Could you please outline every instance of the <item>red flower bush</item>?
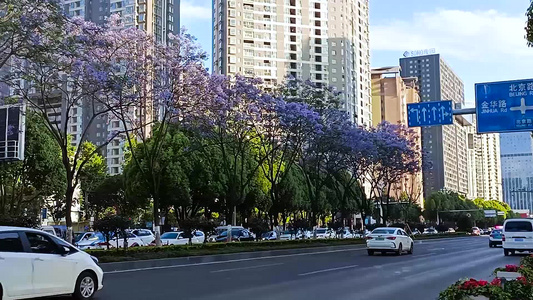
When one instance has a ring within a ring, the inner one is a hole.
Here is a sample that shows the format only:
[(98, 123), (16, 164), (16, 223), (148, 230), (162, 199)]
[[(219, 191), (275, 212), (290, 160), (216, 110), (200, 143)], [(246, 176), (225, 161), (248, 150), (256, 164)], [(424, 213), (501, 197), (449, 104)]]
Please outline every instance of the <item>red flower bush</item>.
[(518, 266), (514, 265), (506, 265), (505, 267), (505, 271), (510, 272), (517, 272), (518, 270)]
[(496, 286), (501, 286), (501, 279), (499, 278), (494, 278), (491, 283), (491, 285)]
[(461, 289), (473, 289), (479, 287), (485, 286), (489, 284), (488, 281), (482, 280), (478, 281), (472, 278), (470, 280), (466, 281), (462, 284)]

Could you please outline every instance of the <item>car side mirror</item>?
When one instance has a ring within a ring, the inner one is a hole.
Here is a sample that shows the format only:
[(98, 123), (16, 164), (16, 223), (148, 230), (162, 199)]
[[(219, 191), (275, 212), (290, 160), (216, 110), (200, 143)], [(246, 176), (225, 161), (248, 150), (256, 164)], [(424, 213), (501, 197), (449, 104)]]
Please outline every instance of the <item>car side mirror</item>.
[(69, 248), (65, 246), (60, 246), (59, 249), (59, 254), (63, 256), (69, 255), (67, 254), (70, 252), (70, 248)]

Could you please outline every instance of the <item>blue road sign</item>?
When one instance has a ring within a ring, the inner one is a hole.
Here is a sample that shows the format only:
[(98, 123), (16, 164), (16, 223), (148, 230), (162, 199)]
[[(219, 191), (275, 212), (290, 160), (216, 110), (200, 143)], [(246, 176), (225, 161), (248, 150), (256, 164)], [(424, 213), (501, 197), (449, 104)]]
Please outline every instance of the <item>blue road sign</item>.
[(533, 131), (533, 79), (485, 83), (479, 83), (475, 85), (476, 99), (476, 107), (477, 129), (478, 133), (504, 132), (523, 131)]
[(453, 124), (452, 101), (428, 101), (430, 102), (415, 103), (407, 105), (408, 115), (408, 127), (428, 126), (441, 125), (446, 125)]

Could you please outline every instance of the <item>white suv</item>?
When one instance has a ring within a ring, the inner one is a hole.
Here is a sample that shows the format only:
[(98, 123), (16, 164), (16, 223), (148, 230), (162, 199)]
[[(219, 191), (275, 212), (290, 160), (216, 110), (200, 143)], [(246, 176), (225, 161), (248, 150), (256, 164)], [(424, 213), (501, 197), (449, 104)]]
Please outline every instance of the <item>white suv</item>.
[(72, 295), (78, 299), (90, 299), (94, 296), (95, 292), (103, 287), (103, 271), (97, 264), (97, 259), (84, 252), (77, 249), (72, 245), (52, 235), (39, 230), (25, 228), (0, 226), (0, 270), (12, 270), (8, 272), (0, 272), (0, 300), (22, 299), (62, 295)]
[(526, 251), (533, 251), (533, 219), (509, 219), (504, 222), (503, 228), (502, 245), (504, 252), (504, 256), (513, 255), (517, 251), (521, 252)]

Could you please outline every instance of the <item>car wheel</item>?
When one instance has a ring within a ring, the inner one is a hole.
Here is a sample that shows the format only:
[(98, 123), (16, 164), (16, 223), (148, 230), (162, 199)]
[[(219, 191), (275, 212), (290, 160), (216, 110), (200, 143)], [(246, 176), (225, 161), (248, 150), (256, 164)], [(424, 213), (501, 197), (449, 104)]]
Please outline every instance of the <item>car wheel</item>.
[(92, 299), (94, 295), (98, 288), (97, 280), (95, 275), (86, 271), (81, 273), (76, 282), (75, 291), (73, 295), (75, 299), (83, 300), (88, 299)]
[(396, 255), (400, 256), (401, 254), (402, 256), (403, 248), (401, 242), (398, 247), (398, 249), (396, 253)]
[(495, 246), (491, 243), (489, 243), (489, 247), (492, 248)]
[(412, 242), (409, 250), (408, 253), (409, 254), (413, 254), (414, 249), (414, 245)]
[(504, 255), (507, 256), (514, 255), (514, 251), (512, 250), (510, 250), (504, 249)]
[(374, 251), (372, 250), (367, 250), (369, 256), (373, 256), (374, 255)]

